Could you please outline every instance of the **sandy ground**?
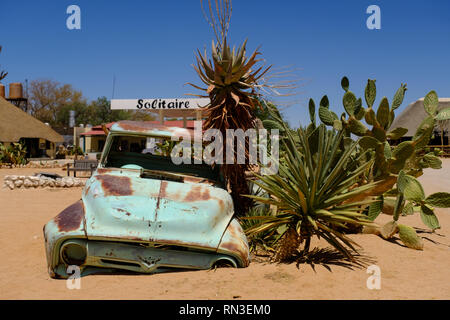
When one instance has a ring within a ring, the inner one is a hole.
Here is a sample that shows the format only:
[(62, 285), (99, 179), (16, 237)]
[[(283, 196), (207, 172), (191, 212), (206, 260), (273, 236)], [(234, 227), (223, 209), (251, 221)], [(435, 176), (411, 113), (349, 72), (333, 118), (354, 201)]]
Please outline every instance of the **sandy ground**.
[[(148, 275), (92, 275), (81, 278), (81, 290), (67, 290), (66, 280), (53, 280), (47, 274), (42, 229), (44, 224), (67, 206), (80, 199), (82, 188), (18, 190), (0, 189), (0, 295), (0, 299), (450, 299), (450, 209), (436, 209), (442, 228), (434, 234), (421, 233), (425, 244), (424, 251), (411, 250), (394, 242), (385, 241), (374, 235), (351, 235), (364, 249), (363, 254), (381, 269), (381, 290), (369, 290), (366, 285), (368, 274), (366, 268), (352, 270), (341, 266), (330, 265), (331, 271), (317, 264), (314, 271), (309, 265), (281, 265), (253, 262), (248, 268), (242, 269), (221, 268), (214, 271), (195, 271)], [(420, 178), (427, 194), (439, 191), (450, 191), (450, 159), (444, 159), (444, 169), (438, 170), (427, 169), (425, 175)], [(0, 183), (7, 174), (32, 174), (39, 171), (65, 173), (60, 169), (0, 169)], [(401, 223), (425, 229), (418, 214), (401, 218)], [(377, 222), (387, 221), (392, 217), (381, 215)], [(326, 243), (318, 242), (318, 247), (326, 247)]]

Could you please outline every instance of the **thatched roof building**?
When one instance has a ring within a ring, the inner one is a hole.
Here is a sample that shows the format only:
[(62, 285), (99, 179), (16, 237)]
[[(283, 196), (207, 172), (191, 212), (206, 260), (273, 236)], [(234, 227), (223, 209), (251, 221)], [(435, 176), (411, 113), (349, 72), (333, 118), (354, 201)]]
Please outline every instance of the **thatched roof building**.
[(63, 141), (63, 137), (53, 130), (52, 128), (8, 102), (5, 98), (0, 97), (0, 142), (17, 142), (22, 138), (40, 138), (54, 143)]
[[(398, 127), (402, 127), (408, 129), (408, 131), (405, 137), (411, 137), (415, 134), (416, 130), (420, 124), (427, 116), (427, 114), (424, 108), (424, 98), (421, 98), (406, 107), (401, 114), (397, 115), (391, 127), (391, 131), (392, 130)], [(439, 102), (438, 111), (450, 107), (450, 98), (440, 98)], [(444, 124), (444, 131), (449, 132), (450, 132), (450, 121), (446, 121)], [(436, 128), (438, 132), (441, 129)]]

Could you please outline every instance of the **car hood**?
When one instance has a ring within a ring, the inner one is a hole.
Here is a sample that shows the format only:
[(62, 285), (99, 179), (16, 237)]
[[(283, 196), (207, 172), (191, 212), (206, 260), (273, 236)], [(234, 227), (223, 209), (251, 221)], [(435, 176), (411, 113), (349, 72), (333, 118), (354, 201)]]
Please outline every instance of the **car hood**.
[(86, 233), (88, 238), (95, 239), (145, 242), (178, 246), (187, 246), (195, 248), (216, 249), (233, 215), (233, 203), (231, 197), (226, 190), (203, 183), (183, 182), (177, 182), (164, 180), (141, 178), (138, 170), (106, 169), (99, 168), (87, 182), (82, 197), (85, 209), (85, 217)]

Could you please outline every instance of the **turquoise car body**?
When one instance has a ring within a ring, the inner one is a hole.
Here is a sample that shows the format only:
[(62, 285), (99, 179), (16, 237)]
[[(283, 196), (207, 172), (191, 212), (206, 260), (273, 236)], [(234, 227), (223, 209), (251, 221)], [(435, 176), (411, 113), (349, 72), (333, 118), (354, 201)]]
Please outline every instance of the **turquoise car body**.
[(78, 266), (82, 275), (99, 272), (116, 272), (120, 270), (147, 273), (154, 273), (178, 268), (185, 269), (208, 269), (216, 265), (224, 264), (236, 267), (246, 267), (249, 263), (249, 251), (246, 237), (238, 221), (234, 217), (232, 197), (219, 183), (178, 172), (168, 175), (154, 175), (146, 176), (138, 160), (134, 161), (129, 158), (119, 159), (120, 167), (106, 166), (107, 160), (113, 139), (117, 136), (129, 136), (169, 138), (175, 133), (192, 134), (189, 130), (181, 128), (173, 128), (141, 122), (123, 121), (115, 124), (111, 127), (99, 165), (84, 187), (81, 199), (64, 210), (44, 226), (44, 233), (48, 270), (51, 278), (69, 278), (68, 267), (74, 265)]

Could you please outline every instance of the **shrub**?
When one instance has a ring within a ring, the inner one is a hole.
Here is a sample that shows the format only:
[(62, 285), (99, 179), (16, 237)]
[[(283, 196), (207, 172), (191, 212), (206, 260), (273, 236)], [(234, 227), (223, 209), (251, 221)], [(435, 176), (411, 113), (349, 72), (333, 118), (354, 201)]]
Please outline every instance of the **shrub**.
[(4, 145), (0, 143), (0, 162), (5, 163), (17, 165), (18, 164), (25, 164), (27, 163), (26, 156), (26, 148), (23, 143), (12, 143), (5, 147)]

